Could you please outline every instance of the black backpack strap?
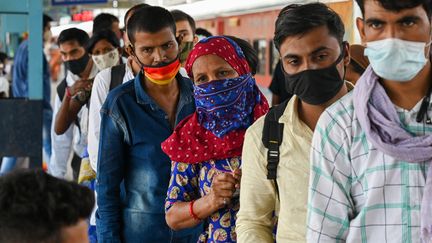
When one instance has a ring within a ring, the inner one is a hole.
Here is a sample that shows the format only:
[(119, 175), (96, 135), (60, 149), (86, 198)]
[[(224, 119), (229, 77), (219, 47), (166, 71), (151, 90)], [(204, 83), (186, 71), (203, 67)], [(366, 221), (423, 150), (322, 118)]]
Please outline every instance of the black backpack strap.
[(109, 91), (110, 91), (118, 86), (122, 84), (126, 70), (126, 64), (122, 64), (112, 67), (111, 72), (111, 81)]
[(57, 93), (60, 99), (60, 101), (64, 101), (63, 100), (65, 93), (67, 85), (66, 78), (65, 78), (58, 84), (57, 89)]
[[(66, 78), (66, 77), (58, 84), (57, 89), (57, 93), (59, 97), (61, 102), (62, 102), (65, 94), (67, 85)], [(80, 124), (77, 118), (74, 123), (78, 128), (81, 132), (81, 130)]]
[(267, 171), (268, 169), (267, 179), (274, 181), (277, 193), (279, 199), (279, 190), (276, 178), (277, 176), (277, 168), (279, 163), (280, 157), (280, 152), (279, 147), (282, 142), (284, 125), (283, 123), (279, 123), (279, 119), (283, 114), (288, 103), (288, 100), (276, 106), (271, 108), (265, 118), (263, 132), (262, 141), (264, 145), (268, 150), (267, 157)]

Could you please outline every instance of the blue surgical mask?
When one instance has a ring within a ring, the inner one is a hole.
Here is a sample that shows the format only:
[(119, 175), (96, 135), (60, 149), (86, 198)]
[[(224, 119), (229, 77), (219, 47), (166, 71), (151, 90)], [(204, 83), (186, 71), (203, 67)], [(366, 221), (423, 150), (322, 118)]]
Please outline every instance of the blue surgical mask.
[(430, 43), (408, 41), (394, 38), (379, 40), (380, 41), (367, 42), (367, 46), (363, 55), (367, 56), (375, 73), (382, 78), (389, 80), (401, 82), (406, 82), (412, 80), (423, 68), (427, 64), (427, 59), (425, 56), (425, 49)]

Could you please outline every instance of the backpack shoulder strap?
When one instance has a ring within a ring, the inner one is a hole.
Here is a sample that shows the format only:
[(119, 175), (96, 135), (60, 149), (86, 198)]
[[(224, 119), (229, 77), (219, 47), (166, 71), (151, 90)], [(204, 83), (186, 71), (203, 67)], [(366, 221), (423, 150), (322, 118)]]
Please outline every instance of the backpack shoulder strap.
[(126, 72), (126, 64), (122, 64), (112, 67), (111, 72), (111, 81), (110, 85), (109, 90), (110, 91), (118, 86), (122, 84), (124, 76)]
[[(62, 102), (65, 94), (67, 85), (66, 78), (65, 78), (58, 84), (57, 89), (57, 93), (59, 96), (61, 102)], [(77, 126), (80, 131), (81, 129), (80, 125), (78, 119), (78, 117), (74, 122), (76, 126)]]
[(64, 97), (67, 85), (66, 78), (66, 76), (57, 86), (57, 93), (60, 99), (60, 101), (62, 101)]
[(277, 168), (279, 163), (280, 157), (280, 152), (279, 147), (282, 142), (284, 125), (283, 123), (279, 123), (279, 119), (283, 114), (288, 103), (288, 100), (276, 106), (271, 108), (265, 117), (263, 132), (262, 141), (264, 145), (268, 150), (267, 155), (267, 171), (268, 169), (267, 179), (275, 181), (276, 190), (279, 198), (279, 192), (278, 185), (276, 180), (277, 174)]

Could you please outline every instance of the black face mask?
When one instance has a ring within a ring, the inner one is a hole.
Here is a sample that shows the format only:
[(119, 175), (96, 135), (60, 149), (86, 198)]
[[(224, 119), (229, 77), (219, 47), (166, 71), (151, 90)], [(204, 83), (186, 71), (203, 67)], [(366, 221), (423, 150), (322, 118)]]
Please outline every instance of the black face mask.
[(340, 90), (344, 84), (344, 80), (341, 78), (336, 66), (342, 61), (345, 52), (343, 47), (342, 49), (342, 53), (332, 65), (326, 68), (311, 70), (313, 69), (306, 70), (292, 75), (288, 74), (281, 66), (285, 77), (286, 87), (288, 93), (297, 95), (299, 99), (310, 105), (317, 105), (325, 103), (334, 97)]
[(81, 58), (74, 60), (67, 61), (65, 62), (66, 68), (76, 75), (80, 75), (85, 69), (87, 65), (90, 58), (88, 54), (86, 52)]

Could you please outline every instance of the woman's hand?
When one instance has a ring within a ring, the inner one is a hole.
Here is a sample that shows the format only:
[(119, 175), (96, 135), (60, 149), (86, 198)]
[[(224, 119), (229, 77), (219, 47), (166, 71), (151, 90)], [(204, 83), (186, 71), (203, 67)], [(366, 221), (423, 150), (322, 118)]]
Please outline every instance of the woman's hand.
[(236, 189), (240, 187), (241, 170), (237, 169), (232, 173), (223, 173), (216, 175), (213, 179), (210, 193), (209, 194), (210, 203), (215, 210), (225, 207), (230, 203)]

